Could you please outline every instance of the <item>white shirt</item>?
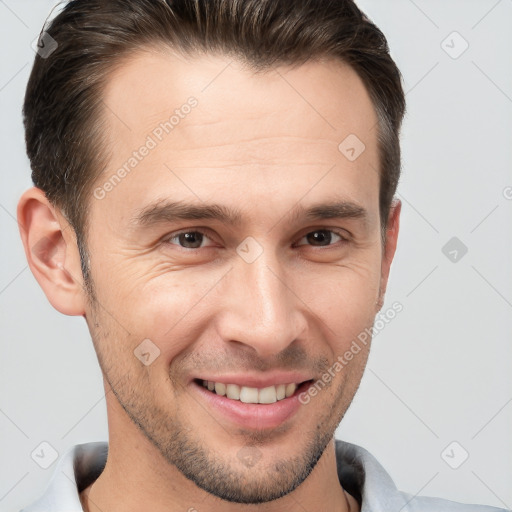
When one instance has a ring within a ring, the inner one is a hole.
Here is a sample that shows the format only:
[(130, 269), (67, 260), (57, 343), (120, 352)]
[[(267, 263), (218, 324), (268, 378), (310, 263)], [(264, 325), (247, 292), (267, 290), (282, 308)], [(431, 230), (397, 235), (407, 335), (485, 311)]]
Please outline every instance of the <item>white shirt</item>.
[[(336, 439), (336, 454), (339, 478), (342, 487), (361, 503), (361, 512), (509, 512), (504, 509), (481, 505), (469, 505), (439, 498), (415, 496), (398, 490), (389, 475), (376, 459), (365, 449), (357, 445)], [(62, 456), (42, 497), (20, 512), (83, 512), (79, 496), (79, 492), (86, 488), (101, 474), (106, 462), (108, 450), (108, 442), (92, 442), (74, 446)]]

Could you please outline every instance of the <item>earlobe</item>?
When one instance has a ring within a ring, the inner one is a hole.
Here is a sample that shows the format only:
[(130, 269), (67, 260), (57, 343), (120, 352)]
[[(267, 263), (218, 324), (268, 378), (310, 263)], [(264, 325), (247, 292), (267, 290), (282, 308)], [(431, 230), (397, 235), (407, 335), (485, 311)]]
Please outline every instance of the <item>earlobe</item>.
[(30, 269), (53, 307), (63, 314), (70, 315), (84, 315), (85, 311), (84, 307), (86, 298), (81, 271), (79, 255), (74, 230), (54, 206), (50, 203), (41, 189), (32, 187), (23, 194), (18, 203), (17, 213), (20, 232), (26, 256)]
[(379, 293), (379, 297), (377, 300), (377, 312), (380, 310), (383, 304), (385, 295), (391, 266), (395, 253), (397, 245), (399, 230), (399, 225), (401, 209), (401, 201), (395, 198), (392, 203), (390, 209), (386, 231), (386, 238), (383, 250), (381, 266), (381, 279)]

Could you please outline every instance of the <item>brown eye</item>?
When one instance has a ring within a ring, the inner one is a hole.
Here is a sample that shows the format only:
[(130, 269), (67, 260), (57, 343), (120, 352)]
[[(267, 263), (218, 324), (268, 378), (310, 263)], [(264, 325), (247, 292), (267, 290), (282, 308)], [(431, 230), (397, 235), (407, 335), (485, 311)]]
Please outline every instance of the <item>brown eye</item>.
[[(347, 240), (336, 232), (331, 230), (323, 229), (321, 230), (316, 230), (309, 233), (300, 239), (305, 240), (310, 244), (315, 247), (319, 247), (332, 245), (333, 239), (334, 236), (334, 242), (337, 242), (336, 237), (341, 240)], [(303, 244), (297, 244), (300, 245), (305, 245)]]
[[(201, 248), (203, 241), (208, 238), (205, 234), (200, 231), (184, 231), (176, 234), (171, 237), (167, 238), (167, 243), (174, 245), (178, 245), (185, 249), (194, 249)], [(178, 243), (172, 243), (175, 239)]]

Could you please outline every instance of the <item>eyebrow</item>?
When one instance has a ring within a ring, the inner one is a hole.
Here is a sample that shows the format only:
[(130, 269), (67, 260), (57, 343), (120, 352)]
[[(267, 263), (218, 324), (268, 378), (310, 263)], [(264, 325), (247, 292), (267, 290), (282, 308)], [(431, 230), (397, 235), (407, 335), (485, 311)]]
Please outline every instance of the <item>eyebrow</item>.
[[(178, 201), (160, 200), (143, 208), (138, 215), (133, 218), (131, 222), (134, 226), (148, 227), (164, 223), (170, 223), (179, 220), (215, 220), (227, 225), (238, 227), (242, 225), (244, 220), (242, 212), (238, 209), (219, 204), (195, 204)], [(369, 214), (365, 208), (351, 201), (345, 199), (314, 204), (306, 208), (300, 204), (296, 205), (292, 210), (285, 215), (289, 217), (288, 222), (294, 223), (304, 220), (339, 219), (359, 219), (366, 222)]]

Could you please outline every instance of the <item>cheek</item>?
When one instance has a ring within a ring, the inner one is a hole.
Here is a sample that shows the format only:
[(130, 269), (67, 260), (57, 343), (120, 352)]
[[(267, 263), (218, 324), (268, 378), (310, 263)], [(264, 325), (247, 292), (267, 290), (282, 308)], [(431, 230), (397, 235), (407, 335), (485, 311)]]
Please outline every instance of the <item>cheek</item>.
[[(139, 340), (150, 339), (159, 349), (162, 356), (159, 361), (170, 361), (178, 354), (189, 348), (191, 349), (194, 342), (199, 339), (211, 316), (216, 294), (215, 287), (221, 280), (226, 270), (218, 269), (207, 271), (189, 269), (184, 271), (169, 271), (155, 275), (145, 274), (144, 278), (137, 276), (125, 279), (130, 291), (122, 300), (122, 307), (120, 314), (132, 337)], [(121, 302), (116, 307), (121, 307)]]
[(331, 268), (329, 271), (319, 272), (308, 278), (307, 274), (303, 274), (301, 281), (297, 282), (296, 293), (308, 307), (325, 325), (325, 336), (329, 339), (338, 339), (342, 344), (356, 336), (365, 328), (372, 324), (376, 313), (375, 304), (378, 296), (380, 280), (380, 261), (364, 261), (362, 258), (361, 262)]

